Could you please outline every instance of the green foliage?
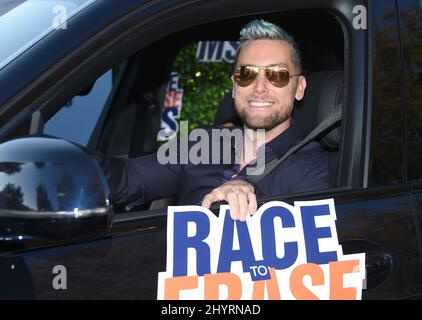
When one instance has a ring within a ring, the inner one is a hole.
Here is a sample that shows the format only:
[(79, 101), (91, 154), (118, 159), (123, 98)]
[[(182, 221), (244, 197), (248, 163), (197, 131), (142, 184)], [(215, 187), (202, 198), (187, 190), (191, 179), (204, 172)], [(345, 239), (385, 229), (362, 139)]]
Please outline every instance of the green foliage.
[(189, 131), (201, 125), (213, 124), (216, 111), (224, 95), (232, 89), (232, 83), (230, 77), (232, 73), (232, 63), (223, 62), (201, 62), (197, 59), (196, 54), (198, 44), (194, 43), (181, 50), (176, 59), (173, 69), (177, 73), (180, 78), (178, 86), (184, 90), (183, 99), (183, 105), (179, 121), (188, 121), (189, 125)]

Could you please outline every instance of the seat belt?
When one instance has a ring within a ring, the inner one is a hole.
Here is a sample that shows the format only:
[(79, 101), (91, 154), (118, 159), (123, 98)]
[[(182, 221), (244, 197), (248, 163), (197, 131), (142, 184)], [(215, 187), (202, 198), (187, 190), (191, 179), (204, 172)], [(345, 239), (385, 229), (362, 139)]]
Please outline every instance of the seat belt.
[(275, 159), (264, 165), (264, 171), (259, 174), (255, 173), (262, 171), (262, 166), (255, 169), (246, 176), (246, 181), (256, 184), (264, 178), (270, 173), (288, 157), (293, 154), (304, 146), (328, 128), (340, 121), (342, 117), (342, 102), (333, 110), (333, 112), (327, 117), (316, 127), (300, 142), (291, 148), (279, 159)]

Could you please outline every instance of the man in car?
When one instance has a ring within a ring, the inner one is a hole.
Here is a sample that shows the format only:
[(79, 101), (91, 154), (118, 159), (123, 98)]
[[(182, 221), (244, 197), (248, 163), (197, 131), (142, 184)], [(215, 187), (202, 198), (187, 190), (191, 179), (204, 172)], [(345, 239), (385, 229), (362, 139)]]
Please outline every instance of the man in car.
[[(160, 164), (157, 158), (157, 153), (132, 159), (123, 159), (100, 157), (100, 162), (106, 174), (112, 193), (112, 202), (122, 204), (130, 203), (136, 205), (146, 203), (152, 200), (177, 195), (178, 204), (200, 204), (208, 209), (215, 202), (226, 201), (230, 206), (232, 219), (245, 221), (248, 215), (253, 215), (257, 209), (257, 197), (287, 194), (297, 192), (324, 189), (333, 186), (333, 177), (327, 156), (318, 143), (311, 142), (289, 157), (258, 183), (254, 183), (249, 179), (248, 172), (258, 155), (263, 156), (266, 163), (276, 158), (280, 159), (288, 150), (300, 141), (297, 125), (291, 117), (294, 101), (303, 99), (306, 86), (306, 79), (301, 73), (301, 63), (300, 54), (296, 44), (292, 37), (276, 25), (262, 20), (253, 20), (242, 29), (235, 64), (235, 71), (232, 77), (235, 108), (244, 124), (242, 150), (238, 160), (226, 165), (222, 160), (219, 164)], [(264, 130), (264, 139), (258, 139), (256, 132)], [(223, 148), (233, 148), (232, 144)]]

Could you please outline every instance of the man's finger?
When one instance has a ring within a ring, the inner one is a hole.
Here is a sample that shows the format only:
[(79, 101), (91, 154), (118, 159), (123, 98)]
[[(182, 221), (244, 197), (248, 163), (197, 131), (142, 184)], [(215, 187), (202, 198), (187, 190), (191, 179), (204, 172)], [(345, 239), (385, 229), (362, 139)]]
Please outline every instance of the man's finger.
[(249, 192), (247, 195), (248, 199), (248, 210), (250, 215), (254, 215), (256, 213), (257, 209), (257, 203), (256, 196), (253, 192)]
[(201, 206), (205, 207), (209, 209), (213, 203), (224, 200), (226, 200), (226, 197), (224, 191), (223, 193), (221, 187), (219, 187), (212, 190), (212, 192), (206, 195), (203, 199)]
[(248, 199), (247, 194), (241, 191), (240, 191), (236, 193), (237, 195), (239, 206), (239, 220), (242, 221), (246, 221), (248, 213)]
[(231, 218), (234, 220), (238, 220), (240, 216), (239, 213), (239, 207), (238, 198), (235, 192), (233, 191), (228, 191), (226, 195), (226, 201), (228, 202), (230, 209), (231, 214)]
[(217, 187), (219, 188), (215, 188), (212, 192), (213, 198), (213, 202), (221, 201), (226, 200), (226, 193), (224, 191), (223, 187)]
[(209, 209), (212, 203), (212, 200), (213, 198), (211, 194), (207, 194), (203, 199), (201, 206), (202, 206)]

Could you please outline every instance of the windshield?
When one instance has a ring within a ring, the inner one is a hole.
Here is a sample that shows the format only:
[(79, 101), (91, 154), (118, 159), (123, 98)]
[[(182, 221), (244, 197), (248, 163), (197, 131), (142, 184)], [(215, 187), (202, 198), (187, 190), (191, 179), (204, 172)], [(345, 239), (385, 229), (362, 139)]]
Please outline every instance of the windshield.
[(5, 66), (52, 31), (56, 29), (66, 29), (68, 19), (89, 5), (98, 0), (70, 0), (66, 1), (48, 0), (30, 0), (14, 1), (5, 0), (0, 3), (0, 69), (4, 68)]

